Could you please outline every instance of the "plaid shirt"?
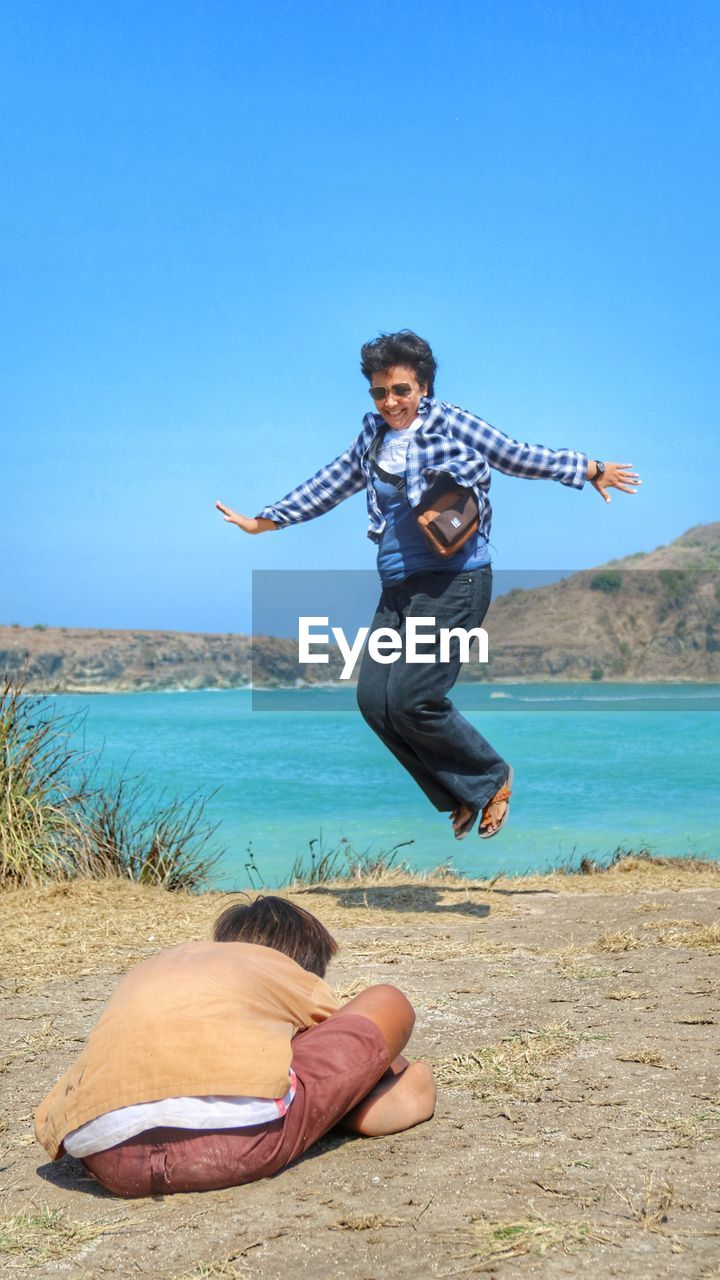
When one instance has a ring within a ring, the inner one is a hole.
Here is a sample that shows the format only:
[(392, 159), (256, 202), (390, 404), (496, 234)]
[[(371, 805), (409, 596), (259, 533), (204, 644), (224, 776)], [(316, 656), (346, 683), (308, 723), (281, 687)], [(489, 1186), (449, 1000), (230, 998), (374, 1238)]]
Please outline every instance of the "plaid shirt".
[[(552, 479), (575, 488), (582, 488), (586, 478), (588, 458), (585, 454), (566, 449), (552, 450), (544, 446), (518, 442), (471, 413), (450, 404), (423, 397), (418, 408), (422, 422), (408, 445), (406, 482), (408, 501), (416, 507), (439, 473), (449, 474), (461, 485), (472, 487), (478, 499), (481, 536), (489, 539), (492, 511), (489, 499), (490, 467), (511, 475), (532, 479)], [(372, 443), (385, 426), (380, 414), (367, 413), (360, 433), (344, 452), (276, 503), (265, 507), (257, 514), (283, 527), (318, 517), (365, 487), (369, 517), (368, 537), (378, 543), (386, 524), (377, 501), (369, 455)]]

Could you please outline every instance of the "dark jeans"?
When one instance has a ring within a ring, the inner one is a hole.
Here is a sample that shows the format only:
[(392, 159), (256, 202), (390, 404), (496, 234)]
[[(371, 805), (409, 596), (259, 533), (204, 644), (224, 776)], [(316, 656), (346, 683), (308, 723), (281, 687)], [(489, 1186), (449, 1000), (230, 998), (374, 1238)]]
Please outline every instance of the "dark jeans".
[[(507, 779), (508, 765), (480, 733), (470, 725), (446, 696), (457, 680), (461, 664), (458, 640), (451, 640), (450, 662), (439, 662), (439, 629), (460, 627), (468, 630), (481, 625), (491, 601), (492, 575), (490, 565), (453, 575), (437, 571), (417, 573), (398, 585), (384, 588), (370, 629), (393, 628), (403, 638), (403, 651), (395, 662), (385, 665), (372, 660), (366, 647), (358, 679), (357, 701), (364, 718), (407, 770), (439, 811), (452, 811), (462, 802), (480, 811)], [(423, 644), (422, 653), (436, 656), (433, 664), (407, 664), (404, 651), (407, 617), (435, 617), (436, 623), (434, 644)]]

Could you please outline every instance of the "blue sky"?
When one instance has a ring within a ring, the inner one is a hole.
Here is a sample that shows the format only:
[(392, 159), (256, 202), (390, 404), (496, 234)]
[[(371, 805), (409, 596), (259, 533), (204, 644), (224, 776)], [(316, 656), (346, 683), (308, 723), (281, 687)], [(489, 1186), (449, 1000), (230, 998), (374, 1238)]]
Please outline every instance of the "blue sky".
[(315, 523), (252, 540), (226, 525), (212, 508), (216, 498), (251, 514), (343, 450), (370, 402), (358, 369), (359, 344), (380, 331), (412, 326), (432, 343), (440, 361), (438, 395), (472, 410), (514, 436), (636, 464), (645, 482), (640, 495), (604, 505), (595, 493), (495, 476), (493, 546), (499, 568), (573, 569), (669, 541), (694, 524), (716, 519), (718, 411), (718, 4), (708, 0), (406, 2), (143, 2), (6, 0), (0, 21), (2, 295), (0, 309), (3, 493), (0, 622), (227, 631), (249, 629), (251, 568), (372, 568), (362, 495)]

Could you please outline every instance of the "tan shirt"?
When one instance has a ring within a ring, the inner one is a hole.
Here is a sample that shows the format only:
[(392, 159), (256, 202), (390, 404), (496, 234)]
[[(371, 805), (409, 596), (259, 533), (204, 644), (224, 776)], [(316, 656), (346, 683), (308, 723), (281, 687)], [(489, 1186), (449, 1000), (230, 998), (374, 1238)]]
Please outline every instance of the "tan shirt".
[(35, 1135), (53, 1159), (60, 1158), (64, 1136), (90, 1120), (123, 1106), (181, 1096), (231, 1095), (276, 1098), (287, 1092), (292, 1053), (291, 1038), (299, 1031), (324, 1020), (339, 1006), (328, 984), (283, 954), (268, 947), (245, 943), (192, 942), (157, 954), (130, 971), (119, 983), (79, 1057), (41, 1103), (35, 1116)]

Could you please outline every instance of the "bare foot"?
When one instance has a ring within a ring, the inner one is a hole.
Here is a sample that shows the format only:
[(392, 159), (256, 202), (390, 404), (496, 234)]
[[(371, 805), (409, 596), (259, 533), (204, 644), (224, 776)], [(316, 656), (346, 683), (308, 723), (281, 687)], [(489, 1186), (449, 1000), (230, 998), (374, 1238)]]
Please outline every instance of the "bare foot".
[(462, 804), (450, 814), (454, 832), (456, 833), (468, 822), (475, 811), (469, 805)]
[(375, 1087), (341, 1122), (343, 1128), (369, 1136), (379, 1136), (397, 1133), (429, 1119), (434, 1111), (437, 1093), (432, 1069), (426, 1060), (421, 1059), (406, 1066), (396, 1074), (387, 1073)]

